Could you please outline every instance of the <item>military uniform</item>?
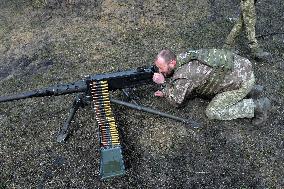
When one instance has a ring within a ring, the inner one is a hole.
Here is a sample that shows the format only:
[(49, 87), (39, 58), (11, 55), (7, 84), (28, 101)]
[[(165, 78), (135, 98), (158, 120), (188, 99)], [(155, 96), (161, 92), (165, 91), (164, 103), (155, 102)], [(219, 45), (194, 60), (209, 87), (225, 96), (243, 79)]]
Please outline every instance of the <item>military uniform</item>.
[(237, 22), (234, 26), (227, 38), (224, 47), (228, 47), (229, 48), (233, 46), (235, 42), (236, 37), (239, 35), (243, 28), (245, 31), (245, 33), (249, 43), (249, 46), (252, 51), (256, 51), (259, 47), (259, 45), (256, 38), (255, 33), (256, 16), (255, 5), (256, 0), (241, 0), (240, 6), (241, 8), (241, 14)]
[(206, 114), (209, 119), (228, 120), (239, 118), (250, 118), (254, 117), (254, 111), (255, 105), (253, 99), (244, 99), (251, 90), (255, 82), (255, 78), (252, 69), (252, 65), (249, 60), (238, 55), (232, 53), (232, 58), (224, 57), (221, 60), (218, 55), (219, 50), (215, 50), (213, 50), (209, 56), (212, 60), (216, 51), (217, 55), (217, 59), (213, 59), (213, 61), (208, 59), (208, 62), (219, 62), (223, 60), (229, 61), (225, 64), (227, 64), (232, 60), (230, 69), (227, 69), (216, 77), (216, 73), (218, 72), (219, 65), (217, 69), (207, 64), (205, 59), (201, 60), (197, 58), (193, 59), (186, 63), (181, 64), (179, 63), (189, 59), (187, 53), (180, 54), (177, 58), (177, 63), (181, 65), (175, 71), (172, 77), (167, 80), (165, 84), (165, 87), (162, 92), (172, 105), (181, 106), (187, 99), (194, 95), (203, 95), (214, 96), (206, 109)]

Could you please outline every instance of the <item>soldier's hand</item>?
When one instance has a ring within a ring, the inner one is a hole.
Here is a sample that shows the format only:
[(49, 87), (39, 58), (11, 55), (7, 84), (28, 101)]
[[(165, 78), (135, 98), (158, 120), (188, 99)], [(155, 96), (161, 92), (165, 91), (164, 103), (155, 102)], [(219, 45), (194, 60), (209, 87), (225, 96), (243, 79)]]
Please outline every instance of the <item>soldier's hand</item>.
[(163, 84), (165, 81), (165, 79), (163, 75), (159, 73), (154, 73), (153, 77), (153, 81), (158, 84)]
[(164, 96), (163, 92), (158, 90), (158, 91), (155, 92), (154, 95), (159, 97), (163, 97)]

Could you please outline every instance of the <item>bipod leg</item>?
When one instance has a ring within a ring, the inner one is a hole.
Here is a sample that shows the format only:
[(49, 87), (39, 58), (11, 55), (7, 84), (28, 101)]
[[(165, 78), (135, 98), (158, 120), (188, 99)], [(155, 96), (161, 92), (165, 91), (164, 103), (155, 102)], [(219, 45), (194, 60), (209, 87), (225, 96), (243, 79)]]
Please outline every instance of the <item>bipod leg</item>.
[(142, 106), (133, 104), (131, 103), (126, 102), (114, 99), (110, 99), (110, 102), (121, 105), (134, 109), (141, 111), (147, 112), (153, 114), (159, 115), (160, 116), (165, 117), (178, 121), (182, 122), (194, 128), (199, 128), (200, 126), (200, 124), (191, 119), (192, 118), (186, 119), (182, 118), (169, 114), (156, 110)]
[(59, 133), (57, 137), (57, 142), (62, 143), (66, 140), (69, 134), (69, 127), (71, 122), (74, 117), (75, 114), (78, 109), (84, 105), (82, 95), (78, 95), (73, 102), (70, 111), (69, 109), (69, 114), (68, 118), (61, 129), (60, 129)]
[(133, 95), (134, 88), (125, 88), (127, 89), (122, 89), (123, 94), (126, 96), (128, 101), (130, 101), (136, 105), (140, 105), (135, 101), (140, 99), (138, 97)]

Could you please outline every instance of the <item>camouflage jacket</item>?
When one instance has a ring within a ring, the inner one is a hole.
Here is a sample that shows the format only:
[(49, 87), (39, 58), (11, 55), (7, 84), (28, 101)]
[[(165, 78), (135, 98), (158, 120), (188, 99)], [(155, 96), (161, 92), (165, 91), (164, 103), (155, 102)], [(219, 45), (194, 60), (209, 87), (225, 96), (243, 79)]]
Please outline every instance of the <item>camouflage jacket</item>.
[[(181, 105), (186, 99), (194, 95), (198, 95), (199, 93), (197, 89), (201, 86), (207, 83), (207, 82), (212, 76), (211, 72), (213, 71), (213, 68), (208, 66), (197, 60), (192, 61), (183, 65), (175, 70), (175, 72), (172, 77), (167, 79), (163, 91), (164, 95), (172, 104), (177, 106)], [(252, 72), (252, 65), (249, 60), (238, 55), (234, 55), (234, 59), (233, 66), (232, 70), (226, 73), (223, 80), (219, 83), (209, 95), (214, 95), (225, 91), (229, 91), (238, 89), (243, 83), (250, 79)]]

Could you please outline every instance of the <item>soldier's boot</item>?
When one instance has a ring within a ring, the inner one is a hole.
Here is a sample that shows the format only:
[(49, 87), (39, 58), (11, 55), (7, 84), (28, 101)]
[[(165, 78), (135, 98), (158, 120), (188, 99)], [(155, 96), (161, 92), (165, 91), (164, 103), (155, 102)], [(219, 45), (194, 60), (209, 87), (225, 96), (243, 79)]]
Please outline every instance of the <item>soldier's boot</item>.
[(254, 59), (261, 61), (263, 61), (270, 62), (272, 57), (271, 53), (265, 51), (261, 48), (257, 47), (259, 48), (255, 48), (251, 50), (251, 53)]
[(268, 113), (271, 108), (271, 103), (269, 99), (265, 97), (257, 100), (254, 100), (255, 106), (255, 110), (254, 108), (255, 114), (255, 115), (252, 121), (252, 124), (257, 126), (262, 124), (266, 122), (268, 118)]
[(256, 99), (263, 93), (264, 89), (264, 87), (260, 85), (254, 85), (250, 92), (248, 93), (247, 98), (251, 98)]

